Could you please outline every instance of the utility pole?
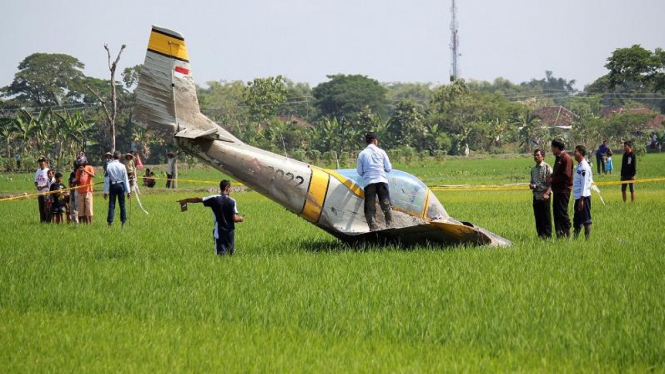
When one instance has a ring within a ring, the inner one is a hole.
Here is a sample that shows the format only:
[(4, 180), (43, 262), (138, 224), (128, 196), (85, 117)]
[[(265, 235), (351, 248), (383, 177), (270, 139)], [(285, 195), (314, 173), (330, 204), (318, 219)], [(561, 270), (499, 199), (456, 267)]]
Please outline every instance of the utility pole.
[(459, 52), (459, 38), (458, 31), (457, 12), (456, 1), (452, 0), (452, 4), (451, 8), (452, 18), (450, 27), (451, 33), (451, 41), (450, 45), (451, 53), (451, 64), (450, 81), (453, 82), (459, 78), (459, 70), (458, 57), (462, 55)]

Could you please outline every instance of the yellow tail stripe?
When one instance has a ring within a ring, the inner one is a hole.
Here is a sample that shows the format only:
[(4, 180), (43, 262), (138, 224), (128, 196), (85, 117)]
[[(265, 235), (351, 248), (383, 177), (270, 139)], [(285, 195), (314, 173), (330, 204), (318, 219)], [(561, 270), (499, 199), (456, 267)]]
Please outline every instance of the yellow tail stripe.
[(189, 61), (189, 59), (185, 43), (184, 41), (152, 30), (149, 42), (148, 49), (154, 52), (179, 59), (185, 61)]
[(329, 184), (330, 175), (318, 168), (312, 167), (312, 174), (308, 191), (304, 208), (301, 215), (303, 217), (309, 221), (315, 223), (318, 221), (322, 211)]

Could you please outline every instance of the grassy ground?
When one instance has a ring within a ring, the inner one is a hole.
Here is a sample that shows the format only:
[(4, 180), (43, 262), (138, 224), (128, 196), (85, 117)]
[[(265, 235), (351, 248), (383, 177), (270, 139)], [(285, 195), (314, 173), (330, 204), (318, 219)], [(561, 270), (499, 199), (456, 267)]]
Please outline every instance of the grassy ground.
[[(104, 227), (106, 209), (100, 196), (96, 200), (96, 223), (90, 227), (38, 225), (35, 200), (0, 204), (0, 303), (0, 366), (3, 372), (79, 371), (84, 372), (135, 371), (147, 372), (196, 371), (380, 372), (503, 371), (658, 371), (665, 371), (665, 231), (665, 184), (639, 184), (636, 204), (622, 204), (617, 186), (603, 188), (604, 206), (593, 196), (594, 233), (591, 241), (537, 241), (528, 191), (478, 192), (443, 191), (436, 194), (453, 217), (473, 222), (515, 242), (507, 249), (472, 248), (354, 249), (344, 247), (322, 231), (253, 192), (235, 194), (241, 212), (249, 218), (237, 228), (238, 254), (232, 258), (218, 258), (213, 254), (211, 213), (196, 204), (182, 214), (174, 201), (180, 197), (206, 194), (197, 187), (188, 192), (152, 191), (143, 200), (151, 215), (145, 216), (134, 206), (128, 228)], [(438, 177), (445, 183), (503, 183), (528, 170), (528, 158), (453, 161), (434, 167), (408, 169), (433, 184)], [(665, 176), (665, 156), (650, 155), (640, 160), (640, 176)], [(2, 179), (0, 192), (15, 182)], [(206, 178), (219, 178), (209, 170)], [(460, 167), (467, 172), (454, 177)]]

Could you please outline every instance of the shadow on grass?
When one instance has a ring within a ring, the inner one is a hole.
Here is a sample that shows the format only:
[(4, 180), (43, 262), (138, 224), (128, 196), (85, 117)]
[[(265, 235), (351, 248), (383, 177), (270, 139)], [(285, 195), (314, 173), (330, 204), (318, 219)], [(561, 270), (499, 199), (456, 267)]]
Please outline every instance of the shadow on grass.
[(360, 253), (365, 252), (402, 251), (400, 252), (421, 251), (449, 251), (475, 248), (477, 247), (462, 244), (450, 245), (445, 245), (438, 243), (415, 243), (411, 244), (391, 242), (346, 242), (336, 239), (331, 240), (318, 240), (299, 243), (299, 246), (307, 252), (320, 253), (355, 252)]

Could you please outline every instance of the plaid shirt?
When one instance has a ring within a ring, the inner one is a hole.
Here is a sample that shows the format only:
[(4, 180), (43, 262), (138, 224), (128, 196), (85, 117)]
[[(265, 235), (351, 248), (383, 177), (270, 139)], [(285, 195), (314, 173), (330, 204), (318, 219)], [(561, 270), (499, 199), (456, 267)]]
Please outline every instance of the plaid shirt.
[(542, 200), (543, 193), (551, 186), (546, 182), (546, 178), (552, 174), (552, 168), (544, 161), (539, 165), (534, 166), (531, 170), (531, 178), (530, 183), (535, 185), (535, 188), (531, 191), (533, 191), (533, 195), (536, 200)]

